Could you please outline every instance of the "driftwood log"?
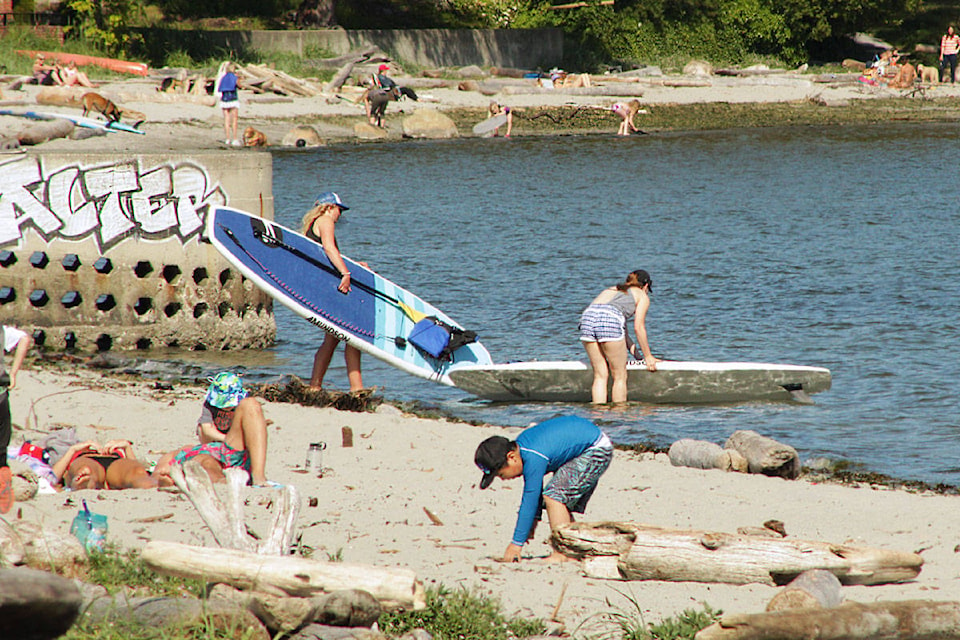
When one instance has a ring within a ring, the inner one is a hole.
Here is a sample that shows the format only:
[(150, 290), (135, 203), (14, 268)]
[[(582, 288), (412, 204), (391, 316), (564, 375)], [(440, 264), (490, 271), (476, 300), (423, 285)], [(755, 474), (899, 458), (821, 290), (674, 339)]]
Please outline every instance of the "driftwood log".
[(718, 469), (729, 471), (746, 472), (748, 467), (748, 461), (735, 449), (724, 449), (715, 443), (690, 439), (682, 439), (673, 443), (669, 449), (668, 455), (672, 465), (703, 469)]
[(307, 597), (349, 589), (358, 589), (369, 593), (378, 600), (385, 610), (404, 609), (421, 609), (425, 607), (425, 594), (423, 585), (414, 572), (406, 569), (377, 567), (371, 565), (325, 562), (292, 556), (269, 556), (226, 549), (212, 549), (152, 540), (142, 550), (142, 559), (152, 569), (161, 573), (228, 584), (240, 589), (258, 591), (273, 595)]
[(750, 430), (737, 430), (726, 441), (724, 448), (736, 450), (748, 461), (748, 472), (793, 479), (800, 476), (801, 466), (797, 452), (793, 447), (781, 443)]
[(79, 614), (82, 601), (81, 591), (72, 580), (44, 571), (19, 567), (10, 569), (0, 569), (0, 621), (2, 621), (3, 637), (16, 638), (23, 640), (46, 640), (60, 637), (71, 627)]
[(221, 547), (246, 551), (257, 551), (262, 554), (277, 555), (287, 553), (293, 542), (300, 505), (300, 497), (295, 485), (283, 486), (279, 498), (274, 503), (274, 517), (269, 534), (258, 544), (255, 538), (247, 532), (243, 514), (243, 493), (248, 477), (245, 471), (238, 469), (225, 470), (226, 481), (225, 485), (226, 499), (220, 499), (209, 476), (195, 458), (182, 465), (171, 465), (171, 477), (176, 485), (195, 507)]
[(771, 599), (766, 608), (767, 612), (801, 608), (829, 608), (839, 606), (843, 601), (841, 590), (842, 586), (838, 578), (832, 573), (826, 570), (818, 569), (803, 572), (788, 584)]
[(825, 569), (837, 576), (843, 584), (879, 584), (900, 582), (916, 578), (924, 561), (918, 554), (858, 546), (788, 539), (778, 539), (714, 532), (669, 529), (628, 522), (607, 522), (603, 523), (572, 523), (554, 530), (551, 540), (554, 547), (566, 555), (583, 560), (584, 571), (591, 577), (612, 579), (717, 582), (736, 584), (758, 583), (782, 586), (806, 570)]
[(850, 603), (827, 609), (796, 609), (762, 613), (725, 615), (717, 622), (701, 630), (695, 635), (696, 640), (803, 640), (814, 638), (821, 640), (940, 640), (960, 638), (960, 602), (915, 601)]
[(73, 132), (75, 127), (73, 122), (69, 120), (61, 118), (54, 119), (37, 122), (26, 126), (17, 134), (17, 139), (20, 145), (36, 145), (57, 138), (64, 138), (68, 136)]

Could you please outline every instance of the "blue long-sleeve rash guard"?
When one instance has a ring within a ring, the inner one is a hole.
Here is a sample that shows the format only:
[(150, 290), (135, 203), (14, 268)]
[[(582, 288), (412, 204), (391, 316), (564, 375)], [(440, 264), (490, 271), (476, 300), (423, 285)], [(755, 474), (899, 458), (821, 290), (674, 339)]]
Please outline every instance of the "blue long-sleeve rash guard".
[(565, 416), (548, 420), (523, 431), (516, 439), (523, 464), (524, 488), (512, 541), (515, 545), (524, 546), (540, 508), (540, 502), (545, 474), (554, 472), (567, 462), (580, 455), (600, 438), (602, 431), (589, 420), (575, 416)]

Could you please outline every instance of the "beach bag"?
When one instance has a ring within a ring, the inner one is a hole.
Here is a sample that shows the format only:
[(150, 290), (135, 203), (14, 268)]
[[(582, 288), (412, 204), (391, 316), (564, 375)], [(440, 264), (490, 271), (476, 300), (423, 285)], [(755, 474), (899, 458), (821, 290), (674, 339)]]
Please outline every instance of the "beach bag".
[(437, 359), (449, 361), (453, 360), (453, 352), (462, 346), (476, 341), (477, 337), (476, 332), (465, 330), (446, 324), (432, 315), (417, 322), (408, 337), (408, 341), (423, 352)]

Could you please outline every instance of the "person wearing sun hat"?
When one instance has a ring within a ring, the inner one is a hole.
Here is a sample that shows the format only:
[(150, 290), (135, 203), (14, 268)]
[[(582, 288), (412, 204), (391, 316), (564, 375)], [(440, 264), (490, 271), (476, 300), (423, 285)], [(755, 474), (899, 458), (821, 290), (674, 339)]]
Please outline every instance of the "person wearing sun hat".
[(197, 458), (215, 483), (224, 479), (224, 469), (236, 467), (242, 468), (250, 474), (250, 483), (257, 486), (268, 484), (265, 474), (267, 439), (266, 423), (260, 402), (256, 398), (248, 397), (240, 376), (233, 372), (224, 371), (208, 378), (209, 384), (197, 425), (198, 445), (188, 446), (166, 454), (159, 461), (153, 473), (161, 478), (161, 485), (173, 484), (169, 474), (169, 464), (181, 464), (190, 458)]
[[(335, 235), (335, 227), (345, 211), (349, 209), (336, 192), (323, 192), (317, 198), (312, 208), (302, 218), (301, 233), (308, 238), (321, 244), (325, 253), (331, 264), (341, 276), (337, 289), (347, 296), (351, 290), (351, 274), (339, 250)], [(322, 388), (323, 379), (340, 340), (333, 333), (327, 333), (323, 342), (316, 352), (309, 387), (316, 389)], [(351, 392), (363, 390), (361, 367), (361, 353), (357, 348), (347, 344), (344, 351), (349, 383)], [(367, 267), (366, 262), (359, 262), (360, 266)]]
[[(519, 561), (523, 545), (532, 537), (542, 509), (546, 509), (551, 530), (573, 521), (573, 513), (583, 513), (600, 479), (612, 460), (613, 448), (608, 436), (593, 422), (577, 416), (564, 416), (547, 420), (525, 430), (513, 441), (501, 436), (492, 436), (480, 443), (475, 452), (475, 463), (483, 474), (478, 488), (487, 489), (496, 477), (506, 481), (523, 476), (524, 486), (513, 536), (502, 558), (504, 562)], [(555, 550), (545, 560), (549, 562), (559, 562), (569, 559)], [(547, 473), (553, 474), (545, 488), (542, 481)]]

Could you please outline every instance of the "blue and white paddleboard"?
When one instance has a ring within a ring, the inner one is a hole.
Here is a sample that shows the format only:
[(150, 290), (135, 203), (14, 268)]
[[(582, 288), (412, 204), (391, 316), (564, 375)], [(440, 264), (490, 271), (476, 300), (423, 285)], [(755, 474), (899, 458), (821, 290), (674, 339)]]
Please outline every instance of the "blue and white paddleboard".
[(205, 236), (224, 257), (246, 277), (276, 300), (313, 324), (365, 352), (411, 374), (451, 386), (450, 372), (462, 366), (493, 364), (490, 355), (480, 342), (469, 343), (454, 350), (452, 362), (431, 357), (410, 343), (408, 338), (416, 322), (424, 316), (433, 316), (453, 327), (464, 328), (424, 300), (343, 255), (351, 274), (351, 292), (345, 295), (339, 292), (340, 275), (328, 259), (320, 244), (274, 222), (229, 207), (217, 207), (207, 214)]
[(112, 132), (120, 131), (145, 135), (146, 132), (130, 125), (125, 124), (121, 122), (110, 122), (89, 117), (53, 112), (21, 111), (17, 111), (6, 109), (0, 109), (0, 115), (7, 115), (27, 118), (37, 120), (67, 119), (80, 127), (101, 130)]

